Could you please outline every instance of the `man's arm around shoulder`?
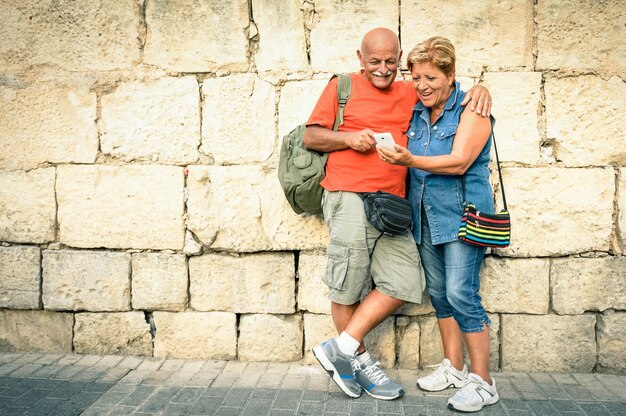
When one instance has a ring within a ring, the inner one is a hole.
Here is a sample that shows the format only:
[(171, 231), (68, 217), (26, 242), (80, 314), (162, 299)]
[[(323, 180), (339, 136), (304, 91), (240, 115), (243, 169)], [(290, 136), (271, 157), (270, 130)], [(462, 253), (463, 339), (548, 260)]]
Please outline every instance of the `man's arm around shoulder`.
[(317, 125), (311, 125), (306, 128), (304, 135), (304, 146), (308, 149), (323, 152), (332, 152), (349, 148), (361, 152), (365, 152), (371, 149), (375, 145), (375, 141), (373, 137), (374, 132), (368, 129), (351, 132), (336, 131)]

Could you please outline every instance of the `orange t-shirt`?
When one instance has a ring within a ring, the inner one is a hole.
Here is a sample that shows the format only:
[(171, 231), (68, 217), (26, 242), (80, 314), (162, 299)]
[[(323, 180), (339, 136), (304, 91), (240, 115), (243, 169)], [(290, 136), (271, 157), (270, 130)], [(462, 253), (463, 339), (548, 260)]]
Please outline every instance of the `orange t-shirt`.
[[(374, 87), (362, 74), (350, 74), (352, 85), (351, 93), (344, 110), (344, 124), (339, 127), (339, 131), (358, 131), (369, 128), (375, 132), (390, 132), (397, 144), (407, 147), (407, 138), (405, 134), (408, 128), (417, 99), (416, 93), (408, 82), (394, 82), (389, 90), (382, 91)], [(363, 153), (349, 148), (329, 153), (326, 169), (326, 176), (321, 185), (329, 191), (374, 192), (379, 190), (404, 197), (407, 168), (386, 163), (380, 160), (375, 148)], [(332, 130), (338, 108), (337, 97), (337, 81), (335, 77), (328, 84), (318, 101), (306, 125), (318, 125)]]

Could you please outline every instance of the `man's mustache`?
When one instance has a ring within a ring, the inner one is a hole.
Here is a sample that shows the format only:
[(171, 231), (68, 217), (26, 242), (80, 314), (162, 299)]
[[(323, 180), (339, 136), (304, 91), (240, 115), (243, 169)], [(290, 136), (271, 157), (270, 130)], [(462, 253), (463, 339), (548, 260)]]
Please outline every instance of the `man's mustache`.
[(381, 77), (387, 77), (392, 75), (393, 73), (392, 71), (388, 70), (384, 75), (381, 71), (376, 71), (372, 72), (373, 75)]

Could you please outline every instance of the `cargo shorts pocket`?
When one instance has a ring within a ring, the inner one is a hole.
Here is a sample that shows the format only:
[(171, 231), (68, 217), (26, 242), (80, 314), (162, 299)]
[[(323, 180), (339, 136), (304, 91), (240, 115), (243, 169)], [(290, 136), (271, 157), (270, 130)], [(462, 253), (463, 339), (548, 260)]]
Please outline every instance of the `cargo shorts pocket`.
[(329, 245), (327, 253), (327, 266), (326, 273), (323, 280), (326, 285), (333, 289), (342, 290), (344, 287), (345, 280), (347, 273), (349, 261), (349, 247), (347, 247), (336, 245)]

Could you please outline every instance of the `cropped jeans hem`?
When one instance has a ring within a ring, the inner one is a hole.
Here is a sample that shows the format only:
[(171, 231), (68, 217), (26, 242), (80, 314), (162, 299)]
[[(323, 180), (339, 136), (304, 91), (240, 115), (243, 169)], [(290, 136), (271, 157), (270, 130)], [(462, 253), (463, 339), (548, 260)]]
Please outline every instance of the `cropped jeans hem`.
[(485, 317), (485, 319), (483, 319), (482, 324), (480, 327), (475, 327), (471, 328), (463, 327), (459, 326), (461, 332), (466, 333), (478, 333), (484, 331), (484, 325), (485, 325), (490, 328), (491, 324), (491, 323), (488, 317)]
[[(479, 327), (471, 327), (461, 326), (459, 325), (461, 332), (466, 333), (475, 333), (482, 332), (484, 329), (484, 325), (491, 326), (491, 322), (487, 316), (482, 321), (482, 325)], [(446, 314), (440, 314), (436, 312), (435, 315), (437, 319), (445, 319), (449, 318), (454, 317), (454, 314), (450, 313)], [(458, 320), (457, 323), (458, 325)]]

